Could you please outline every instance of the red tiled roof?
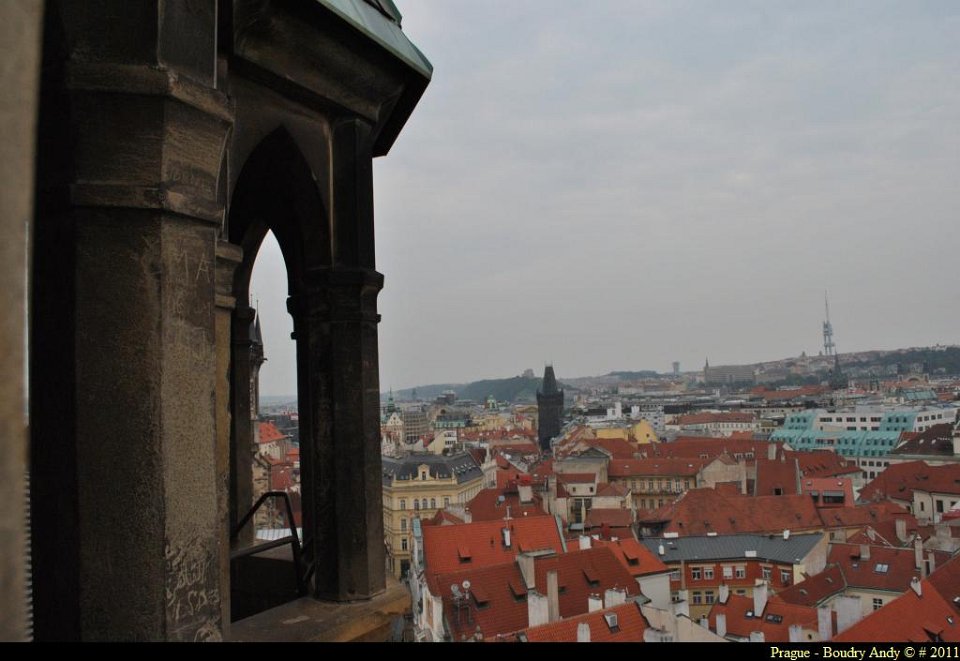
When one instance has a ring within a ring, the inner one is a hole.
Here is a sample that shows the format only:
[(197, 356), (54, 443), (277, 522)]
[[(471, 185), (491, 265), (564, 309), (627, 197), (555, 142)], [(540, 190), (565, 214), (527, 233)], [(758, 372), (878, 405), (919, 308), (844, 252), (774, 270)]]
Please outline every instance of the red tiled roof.
[(946, 423), (933, 425), (923, 432), (911, 434), (908, 438), (890, 453), (896, 455), (906, 454), (911, 455), (924, 455), (953, 457), (953, 424)]
[(848, 586), (859, 588), (898, 593), (908, 590), (912, 578), (919, 575), (919, 570), (916, 568), (914, 550), (882, 546), (868, 545), (869, 559), (861, 558), (861, 545), (853, 544), (832, 544), (828, 552), (828, 562), (838, 565), (842, 572)]
[[(643, 642), (643, 634), (646, 628), (646, 622), (637, 603), (631, 602), (615, 607), (562, 620), (523, 631), (528, 642), (576, 642), (580, 624), (586, 622), (590, 630), (590, 642)], [(607, 614), (614, 614), (616, 618), (616, 631), (612, 630), (606, 618)]]
[(960, 560), (955, 558), (935, 571), (932, 575), (920, 583), (920, 595), (908, 588), (904, 594), (858, 622), (834, 638), (835, 642), (866, 641), (905, 642), (928, 643), (932, 641), (960, 642), (960, 608), (955, 600), (960, 594)]
[[(513, 634), (528, 627), (528, 610), (525, 585), (517, 563), (511, 562), (450, 573), (427, 572), (427, 583), (432, 594), (442, 598), (447, 622), (452, 629), (453, 640), (461, 640), (463, 635), (473, 636), (479, 626), (485, 640), (490, 640), (497, 635)], [(588, 612), (588, 595), (598, 593), (602, 595), (609, 588), (625, 589), (628, 597), (639, 595), (639, 586), (633, 577), (618, 561), (610, 549), (600, 547), (562, 554), (535, 558), (535, 588), (542, 594), (547, 594), (546, 575), (551, 569), (558, 572), (559, 593), (558, 597), (560, 617), (569, 618)], [(470, 617), (464, 612), (458, 619), (449, 585), (461, 585), (465, 579), (471, 582)], [(478, 603), (476, 597), (478, 587), (482, 592), (483, 603)]]
[(595, 484), (597, 481), (597, 475), (594, 473), (556, 473), (558, 481), (567, 484)]
[(861, 489), (860, 498), (864, 500), (887, 498), (903, 501), (912, 501), (914, 491), (930, 492), (960, 495), (960, 464), (947, 464), (936, 466), (931, 466), (922, 461), (913, 461), (900, 464), (892, 464)]
[(628, 489), (620, 485), (605, 483), (598, 483), (595, 495), (599, 497), (623, 497), (630, 493)]
[(287, 438), (287, 436), (280, 432), (273, 422), (267, 421), (258, 422), (259, 432), (259, 443), (263, 444), (266, 443)]
[[(511, 519), (509, 526), (511, 530), (511, 548), (504, 547), (502, 529), (506, 526), (503, 520), (482, 521), (454, 526), (428, 526), (423, 529), (424, 560), (427, 570), (432, 573), (441, 573), (492, 565), (513, 560), (518, 552), (551, 549), (555, 552), (562, 552), (563, 544), (554, 516), (544, 515)], [(460, 559), (457, 548), (462, 544), (468, 545), (472, 553), (469, 561)]]
[(584, 440), (584, 443), (592, 447), (600, 448), (610, 453), (613, 458), (632, 458), (637, 451), (637, 445), (626, 440), (617, 438), (596, 438)]
[(652, 574), (662, 573), (670, 571), (668, 567), (652, 552), (644, 545), (632, 538), (626, 538), (615, 541), (595, 540), (591, 539), (591, 546), (610, 548), (618, 559), (630, 573), (634, 577), (644, 576)]
[[(897, 518), (908, 517), (908, 527), (912, 518), (907, 510), (894, 503), (872, 503), (863, 505), (821, 509), (820, 514), (825, 528), (849, 528), (867, 525), (882, 525), (884, 521), (893, 521)], [(913, 518), (913, 525), (917, 522)]]
[(754, 495), (760, 496), (775, 495), (798, 495), (799, 468), (796, 460), (783, 458), (772, 460), (761, 458), (756, 458), (756, 470), (757, 476), (754, 485)]
[(754, 614), (754, 601), (752, 597), (737, 595), (730, 595), (725, 604), (716, 602), (711, 609), (708, 617), (710, 629), (716, 631), (716, 615), (723, 613), (726, 617), (728, 635), (748, 638), (751, 632), (758, 631), (764, 633), (764, 642), (789, 642), (789, 626), (797, 624), (806, 630), (818, 631), (818, 614), (816, 608), (788, 603), (773, 597), (768, 600), (762, 615)]
[(805, 494), (810, 494), (815, 491), (818, 495), (818, 506), (831, 506), (824, 502), (824, 492), (841, 492), (843, 495), (843, 506), (850, 507), (854, 505), (855, 501), (852, 482), (850, 478), (843, 477), (839, 478), (835, 477), (803, 477), (800, 482), (801, 491)]
[(635, 476), (678, 476), (691, 477), (696, 476), (704, 464), (704, 460), (698, 459), (674, 458), (651, 458), (649, 459), (615, 459), (610, 461), (608, 468), (608, 474), (610, 478), (623, 478)]
[(838, 564), (830, 564), (822, 571), (782, 590), (777, 593), (777, 597), (786, 602), (803, 606), (816, 607), (830, 597), (842, 591), (847, 587), (842, 570)]
[(672, 457), (713, 458), (725, 453), (734, 457), (738, 455), (751, 458), (768, 456), (768, 447), (775, 444), (777, 451), (782, 451), (782, 444), (753, 439), (728, 437), (722, 438), (691, 436), (679, 436), (672, 442), (645, 445), (641, 447), (640, 452), (642, 456), (651, 457)]
[(709, 533), (727, 534), (742, 533), (778, 533), (786, 529), (797, 531), (822, 529), (823, 525), (810, 496), (749, 496), (733, 495), (707, 488), (690, 489), (674, 502), (643, 518), (648, 521), (668, 521), (665, 532), (676, 532), (683, 536), (702, 535)]
[(629, 528), (633, 522), (631, 511), (627, 509), (601, 508), (592, 508), (587, 515), (584, 525), (586, 529), (598, 528), (605, 525), (614, 528)]
[(510, 507), (510, 517), (515, 518), (526, 516), (545, 515), (546, 513), (542, 508), (539, 495), (534, 494), (534, 502), (521, 505), (515, 486), (511, 492), (504, 489), (483, 489), (470, 501), (466, 505), (470, 512), (474, 521), (503, 520), (507, 513), (507, 507)]
[(863, 471), (853, 462), (845, 459), (835, 452), (827, 450), (817, 450), (813, 451), (798, 451), (786, 452), (787, 457), (798, 461), (802, 476), (806, 478), (827, 477), (837, 477), (847, 475), (857, 476)]

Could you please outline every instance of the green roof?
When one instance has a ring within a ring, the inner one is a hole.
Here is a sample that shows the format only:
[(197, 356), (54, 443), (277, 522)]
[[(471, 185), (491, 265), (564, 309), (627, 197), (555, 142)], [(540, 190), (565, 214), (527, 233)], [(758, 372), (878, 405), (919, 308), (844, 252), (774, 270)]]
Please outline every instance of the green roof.
[(401, 15), (390, 0), (376, 0), (377, 9), (365, 0), (315, 0), (336, 14), (429, 80), (432, 76), (433, 66), (419, 50), (406, 36), (400, 26)]

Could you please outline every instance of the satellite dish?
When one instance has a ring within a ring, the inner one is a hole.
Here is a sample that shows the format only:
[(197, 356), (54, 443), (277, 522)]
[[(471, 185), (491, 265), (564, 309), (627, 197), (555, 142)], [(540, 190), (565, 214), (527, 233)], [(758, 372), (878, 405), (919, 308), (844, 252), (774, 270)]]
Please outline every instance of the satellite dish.
[(471, 586), (471, 582), (469, 580), (465, 580), (462, 582), (462, 586), (464, 590), (469, 590)]

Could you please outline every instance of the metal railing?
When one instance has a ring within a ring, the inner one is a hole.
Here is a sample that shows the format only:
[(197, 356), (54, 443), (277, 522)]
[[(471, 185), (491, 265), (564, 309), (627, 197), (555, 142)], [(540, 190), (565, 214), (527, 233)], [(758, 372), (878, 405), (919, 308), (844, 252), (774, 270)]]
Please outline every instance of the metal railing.
[(303, 548), (296, 527), (291, 500), (288, 494), (282, 491), (268, 491), (261, 495), (254, 505), (238, 523), (231, 532), (231, 544), (238, 543), (240, 533), (269, 498), (281, 498), (284, 502), (288, 522), (289, 535), (271, 540), (263, 541), (247, 546), (238, 546), (231, 549), (231, 561), (250, 556), (289, 544), (291, 547), (298, 595), (303, 596), (307, 595), (307, 583), (315, 568), (313, 562), (304, 563)]

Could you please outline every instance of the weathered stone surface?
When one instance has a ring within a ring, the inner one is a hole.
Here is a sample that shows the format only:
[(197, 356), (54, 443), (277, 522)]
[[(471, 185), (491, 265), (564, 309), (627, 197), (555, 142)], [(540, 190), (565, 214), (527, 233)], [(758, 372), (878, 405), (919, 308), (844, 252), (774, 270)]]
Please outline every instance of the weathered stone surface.
[(0, 641), (24, 640), (26, 634), (25, 527), (24, 477), (27, 471), (27, 457), (25, 407), (24, 343), (26, 283), (23, 276), (26, 262), (27, 232), (31, 215), (34, 165), (34, 135), (39, 77), (41, 16), (43, 3), (39, 0), (12, 0), (0, 4), (0, 41), (4, 46), (4, 57), (0, 59), (0, 121), (3, 148), (0, 157), (0, 252), (0, 304), (5, 313), (0, 317), (0, 370), (4, 376), (0, 381), (0, 529), (0, 609)]

